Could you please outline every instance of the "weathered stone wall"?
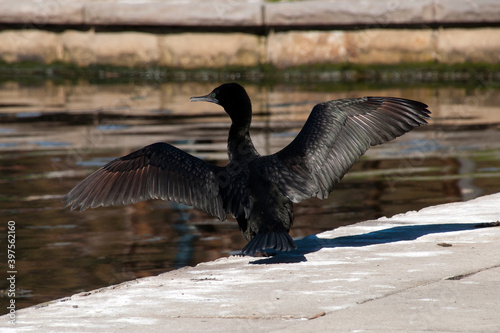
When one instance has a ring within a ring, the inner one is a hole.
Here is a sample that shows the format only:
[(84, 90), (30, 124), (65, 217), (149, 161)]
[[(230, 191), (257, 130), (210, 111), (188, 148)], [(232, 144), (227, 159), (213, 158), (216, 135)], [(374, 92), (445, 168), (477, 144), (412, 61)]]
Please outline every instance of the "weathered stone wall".
[(93, 64), (136, 66), (160, 65), (181, 68), (213, 68), (228, 66), (253, 66), (261, 64), (271, 64), (278, 67), (330, 63), (386, 64), (433, 61), (446, 63), (469, 62), (498, 63), (500, 58), (500, 2), (495, 0), (423, 0), (411, 2), (377, 1), (302, 1), (271, 3), (259, 1), (220, 1), (216, 3), (200, 1), (143, 1), (136, 3), (117, 1), (22, 0), (17, 2), (5, 1), (0, 3), (0, 23), (5, 27), (0, 32), (0, 59), (9, 63), (27, 60), (48, 63), (60, 61), (86, 66)]

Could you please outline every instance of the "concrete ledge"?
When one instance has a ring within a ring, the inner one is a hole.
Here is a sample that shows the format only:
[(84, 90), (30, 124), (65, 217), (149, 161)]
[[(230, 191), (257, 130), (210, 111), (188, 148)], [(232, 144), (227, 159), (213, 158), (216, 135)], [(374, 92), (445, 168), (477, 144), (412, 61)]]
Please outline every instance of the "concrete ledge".
[(299, 250), (269, 258), (230, 257), (203, 264), (76, 295), (45, 304), (17, 311), (14, 326), (8, 323), (9, 315), (0, 316), (0, 326), (7, 332), (66, 332), (78, 330), (88, 332), (226, 332), (309, 332), (390, 331), (421, 332), (425, 331), (454, 332), (496, 332), (500, 326), (498, 303), (500, 296), (500, 227), (494, 226), (500, 215), (500, 193), (465, 202), (442, 205), (340, 228), (298, 241)]
[(422, 0), (409, 2), (349, 0), (322, 0), (269, 3), (261, 0), (245, 1), (240, 0), (209, 2), (184, 0), (171, 0), (163, 1), (147, 0), (136, 3), (125, 1), (93, 1), (89, 0), (69, 1), (8, 0), (0, 2), (0, 23), (21, 24), (32, 24), (38, 27), (49, 24), (81, 25), (158, 26), (201, 27), (261, 27), (298, 27), (335, 26), (344, 25), (385, 26), (405, 24), (431, 24), (464, 23), (471, 24), (500, 22), (500, 3), (495, 0), (472, 1), (468, 0)]
[[(226, 66), (252, 66), (270, 64), (279, 67), (339, 63), (370, 64), (389, 64), (409, 62), (435, 62), (450, 63), (473, 62), (496, 63), (500, 62), (500, 28), (496, 26), (500, 19), (500, 2), (493, 0), (423, 0), (408, 2), (348, 0), (332, 1), (303, 1), (268, 3), (260, 0), (246, 1), (241, 0), (210, 2), (182, 0), (130, 2), (124, 1), (48, 1), (22, 0), (0, 2), (0, 23), (15, 25), (0, 31), (0, 60), (11, 63), (26, 60), (47, 63), (62, 61), (84, 66), (92, 65), (143, 66), (157, 65), (184, 68), (218, 68)], [(112, 31), (128, 25), (132, 31)], [(72, 26), (89, 27), (86, 31), (72, 29)], [(456, 27), (459, 23), (470, 26), (464, 28)], [(408, 24), (419, 29), (404, 29)], [(470, 29), (471, 24), (482, 26)], [(169, 32), (161, 32), (163, 27)]]

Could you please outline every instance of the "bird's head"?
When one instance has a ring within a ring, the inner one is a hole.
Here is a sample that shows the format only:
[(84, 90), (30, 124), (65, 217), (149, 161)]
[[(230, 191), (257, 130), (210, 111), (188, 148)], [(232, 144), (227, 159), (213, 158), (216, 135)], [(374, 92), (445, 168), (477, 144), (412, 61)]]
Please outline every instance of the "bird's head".
[(251, 118), (251, 102), (249, 97), (244, 88), (237, 83), (225, 83), (215, 89), (207, 95), (196, 97), (190, 97), (191, 102), (200, 101), (211, 102), (222, 106), (231, 118), (233, 123), (242, 121), (249, 122)]

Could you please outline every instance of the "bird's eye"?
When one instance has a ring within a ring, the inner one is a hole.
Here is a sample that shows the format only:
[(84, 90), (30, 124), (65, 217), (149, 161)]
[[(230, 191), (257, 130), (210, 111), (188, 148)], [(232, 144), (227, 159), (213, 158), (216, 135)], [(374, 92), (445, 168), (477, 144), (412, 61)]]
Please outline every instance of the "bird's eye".
[(212, 92), (210, 96), (213, 98), (217, 97), (216, 96), (216, 93), (214, 92)]

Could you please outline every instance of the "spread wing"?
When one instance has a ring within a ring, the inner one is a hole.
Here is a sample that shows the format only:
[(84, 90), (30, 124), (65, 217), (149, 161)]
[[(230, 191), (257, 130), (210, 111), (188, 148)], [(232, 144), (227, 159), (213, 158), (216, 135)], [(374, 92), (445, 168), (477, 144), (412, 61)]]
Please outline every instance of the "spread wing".
[(298, 202), (314, 196), (321, 198), (326, 198), (343, 176), (368, 148), (391, 140), (419, 126), (427, 124), (426, 119), (430, 119), (430, 112), (425, 104), (415, 101), (400, 98), (382, 97), (366, 97), (353, 99), (343, 99), (322, 103), (315, 106), (301, 131), (291, 143), (280, 151), (272, 155), (262, 157), (256, 161), (256, 168), (261, 175), (271, 181), (277, 183), (280, 189), (291, 201)]
[(80, 210), (104, 206), (133, 203), (149, 199), (158, 199), (170, 200), (193, 206), (221, 219), (225, 219), (226, 215), (219, 189), (219, 185), (216, 174), (223, 170), (166, 143), (155, 143), (112, 161), (96, 171), (81, 182), (66, 195), (63, 200), (72, 210), (80, 206)]

